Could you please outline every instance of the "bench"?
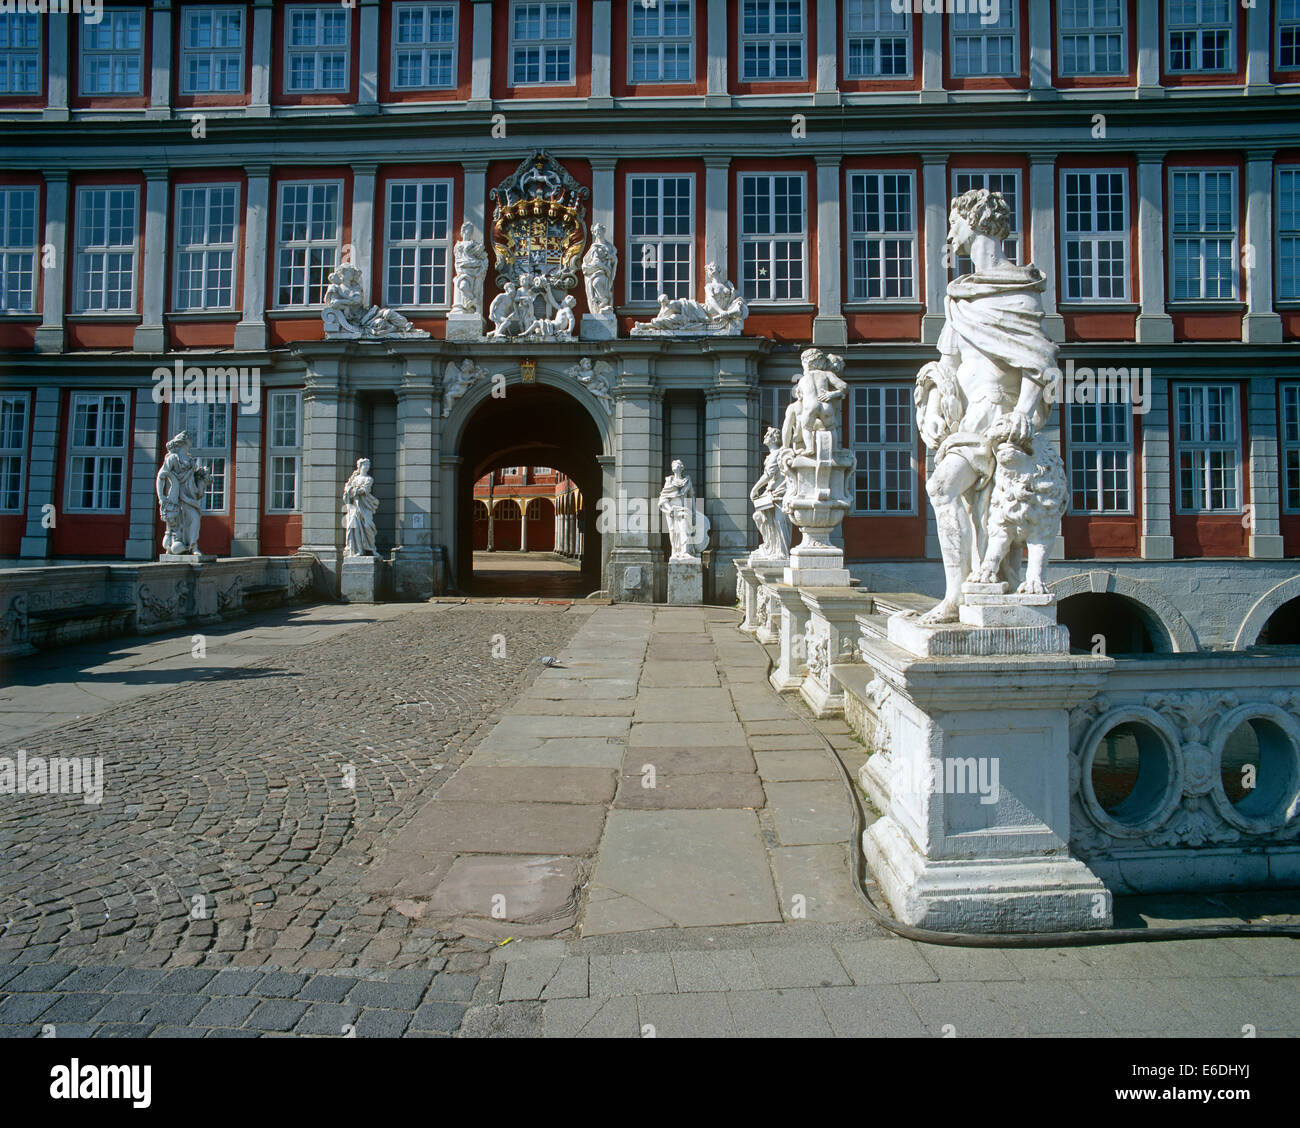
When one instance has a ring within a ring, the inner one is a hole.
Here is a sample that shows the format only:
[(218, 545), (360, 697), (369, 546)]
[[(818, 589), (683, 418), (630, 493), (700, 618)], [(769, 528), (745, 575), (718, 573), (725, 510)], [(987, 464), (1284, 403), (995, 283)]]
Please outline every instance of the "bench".
[(33, 646), (41, 647), (116, 636), (128, 632), (136, 610), (135, 602), (90, 604), (28, 612), (28, 639)]

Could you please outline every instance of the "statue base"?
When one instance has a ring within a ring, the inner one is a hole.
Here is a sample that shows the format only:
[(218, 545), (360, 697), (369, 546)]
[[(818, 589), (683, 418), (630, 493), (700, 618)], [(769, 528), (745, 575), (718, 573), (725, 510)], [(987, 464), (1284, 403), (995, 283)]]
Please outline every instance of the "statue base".
[(199, 564), (213, 562), (218, 559), (217, 555), (201, 553), (181, 554), (163, 553), (158, 558), (160, 563), (172, 563)]
[[(796, 587), (849, 587), (851, 580), (850, 573), (844, 566), (843, 550), (823, 544), (807, 545), (802, 543), (791, 550), (788, 563), (783, 570), (783, 582)], [(829, 534), (830, 529), (807, 531)]]
[(480, 315), (464, 313), (448, 313), (446, 320), (446, 339), (457, 341), (480, 341), (483, 336), (483, 319)]
[(341, 569), (340, 599), (347, 602), (373, 603), (382, 597), (384, 576), (383, 563), (379, 558), (372, 556), (352, 556), (343, 558)]
[(741, 326), (731, 325), (719, 326), (707, 325), (693, 326), (689, 328), (661, 328), (652, 326), (649, 322), (639, 322), (631, 327), (631, 337), (661, 337), (686, 339), (706, 337), (723, 337), (740, 336), (742, 331)]
[(703, 603), (703, 565), (701, 560), (697, 558), (689, 560), (668, 560), (667, 565), (667, 602), (671, 605), (699, 605)]
[(610, 340), (616, 339), (618, 335), (617, 318), (612, 313), (607, 315), (585, 314), (581, 317), (580, 332), (580, 339), (593, 341)]

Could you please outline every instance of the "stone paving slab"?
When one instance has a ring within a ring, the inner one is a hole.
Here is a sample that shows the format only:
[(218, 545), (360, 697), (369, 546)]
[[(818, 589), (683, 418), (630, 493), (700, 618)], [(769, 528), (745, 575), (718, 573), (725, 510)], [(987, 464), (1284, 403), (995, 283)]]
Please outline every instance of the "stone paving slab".
[[(647, 917), (678, 926), (775, 921), (781, 916), (755, 813), (741, 810), (678, 811), (629, 811), (611, 810), (600, 855), (591, 883), (592, 898), (582, 929), (584, 935), (644, 929)], [(597, 891), (605, 896), (597, 903)]]
[(514, 802), (546, 802), (580, 804), (604, 804), (611, 800), (615, 792), (616, 778), (613, 772), (598, 768), (530, 767), (505, 768), (497, 767), (482, 767), (466, 764), (438, 792), (442, 801), (452, 800)]
[(761, 750), (753, 754), (760, 775), (765, 781), (778, 782), (791, 782), (817, 780), (832, 781), (842, 779), (838, 769), (824, 750), (808, 751)]
[(867, 913), (852, 885), (847, 847), (840, 843), (771, 848), (770, 855), (783, 913), (789, 919), (803, 919), (826, 922), (867, 920)]
[(656, 774), (653, 787), (644, 786), (650, 777), (636, 771), (624, 773), (620, 778), (618, 792), (614, 802), (616, 808), (639, 810), (744, 808), (754, 809), (766, 803), (761, 781), (752, 773), (730, 772), (707, 772)]
[(845, 801), (843, 783), (836, 781), (821, 781), (774, 783), (764, 782), (775, 830), (780, 841), (785, 846), (846, 842), (852, 829), (852, 818)]
[(393, 849), (410, 853), (445, 853), (590, 855), (596, 850), (605, 816), (605, 806), (549, 803), (464, 802), (435, 800), (415, 815), (395, 840)]
[(706, 660), (649, 660), (643, 665), (640, 684), (642, 688), (704, 688), (722, 685), (714, 661), (711, 657)]
[(742, 744), (734, 746), (682, 747), (678, 748), (663, 746), (653, 749), (632, 748), (624, 756), (623, 770), (630, 772), (641, 772), (647, 764), (652, 766), (658, 776), (664, 777), (701, 772), (743, 772), (752, 773), (756, 770), (755, 759), (747, 747)]
[(645, 748), (697, 746), (734, 746), (746, 744), (744, 732), (738, 723), (734, 719), (699, 723), (671, 722), (634, 722), (628, 740), (628, 748)]
[(502, 746), (485, 742), (475, 754), (475, 767), (549, 768), (619, 768), (623, 761), (625, 742), (608, 738), (558, 738), (543, 740), (534, 745)]

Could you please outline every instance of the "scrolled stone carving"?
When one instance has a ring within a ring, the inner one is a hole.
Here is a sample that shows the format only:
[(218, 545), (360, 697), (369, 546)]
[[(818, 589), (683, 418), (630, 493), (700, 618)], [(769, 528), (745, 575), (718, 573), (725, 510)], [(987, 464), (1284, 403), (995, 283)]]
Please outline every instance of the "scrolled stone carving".
[(201, 524), (203, 498), (210, 474), (207, 468), (200, 465), (191, 452), (192, 439), (188, 431), (182, 431), (166, 442), (166, 454), (154, 481), (161, 517), (164, 523), (163, 553), (173, 555), (197, 554)]
[(357, 460), (355, 469), (346, 482), (342, 492), (345, 536), (344, 557), (377, 555), (376, 530), (374, 516), (379, 506), (378, 500), (373, 494), (374, 479), (370, 474), (371, 460), (363, 457)]
[[(935, 513), (946, 579), (944, 598), (920, 620), (927, 624), (957, 621), (963, 600), (962, 584), (969, 578), (987, 584), (989, 574), (1014, 587), (1019, 582), (1019, 545), (1029, 545), (1037, 564), (1021, 591), (1043, 590), (1039, 544), (1051, 542), (1059, 525), (1057, 491), (1065, 486), (1060, 458), (1038, 434), (1051, 410), (1044, 392), (1055, 366), (1057, 347), (1042, 330), (1045, 276), (1035, 265), (1017, 266), (1001, 250), (1012, 212), (1002, 194), (978, 188), (952, 200), (948, 247), (971, 258), (975, 271), (947, 284), (944, 327), (938, 345), (940, 360), (926, 364), (917, 374), (914, 398), (921, 437), (934, 456), (935, 469), (927, 487)], [(991, 482), (995, 490), (1000, 466), (1004, 501), (999, 513), (991, 513)], [(1022, 453), (999, 456), (1000, 447), (1009, 444)]]
[(326, 337), (347, 339), (426, 338), (430, 336), (427, 331), (416, 329), (409, 320), (396, 311), (375, 305), (367, 307), (361, 271), (354, 263), (341, 263), (329, 276), (322, 315)]

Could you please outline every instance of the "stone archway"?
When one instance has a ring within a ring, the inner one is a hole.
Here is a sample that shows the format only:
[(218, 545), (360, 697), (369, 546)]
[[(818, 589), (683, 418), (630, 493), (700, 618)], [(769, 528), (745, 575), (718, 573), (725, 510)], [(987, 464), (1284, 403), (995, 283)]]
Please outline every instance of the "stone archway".
[(1288, 603), (1300, 598), (1300, 576), (1294, 576), (1278, 584), (1263, 595), (1250, 610), (1238, 631), (1233, 643), (1233, 650), (1243, 650), (1255, 645), (1261, 633), (1272, 615)]
[[(609, 422), (599, 408), (582, 402), (585, 392), (564, 387), (540, 373), (537, 384), (509, 384), (506, 395), (495, 399), (485, 385), (472, 402), (458, 404), (452, 415), (449, 439), (457, 457), (452, 496), (443, 502), (451, 506), (449, 552), (453, 585), (466, 591), (473, 575), (473, 484), (488, 471), (502, 465), (549, 466), (571, 478), (583, 497), (600, 497), (607, 491), (601, 457), (609, 453)], [(583, 595), (601, 588), (606, 552), (595, 519), (596, 509), (584, 507), (579, 582)]]
[(1099, 594), (1109, 593), (1123, 596), (1140, 607), (1156, 630), (1151, 633), (1156, 652), (1177, 653), (1194, 652), (1199, 649), (1195, 634), (1190, 625), (1169, 599), (1155, 586), (1115, 572), (1095, 570), (1065, 577), (1049, 584), (1049, 589), (1062, 601), (1071, 596), (1088, 593)]

